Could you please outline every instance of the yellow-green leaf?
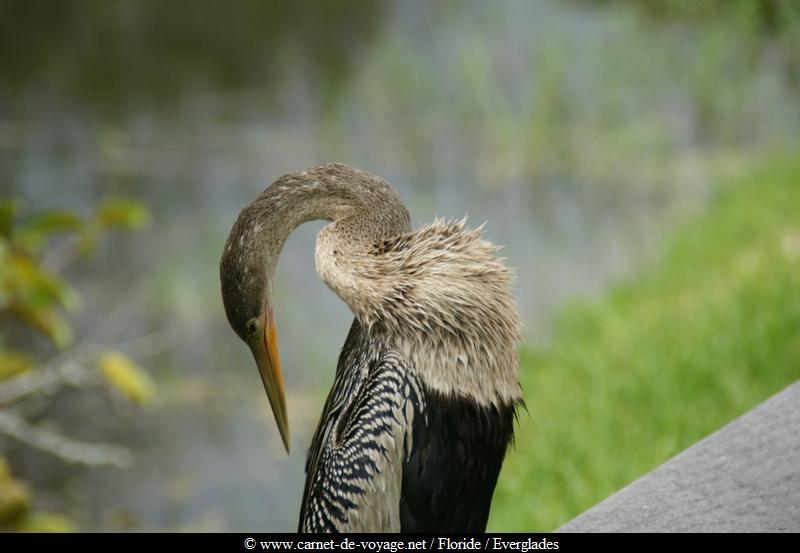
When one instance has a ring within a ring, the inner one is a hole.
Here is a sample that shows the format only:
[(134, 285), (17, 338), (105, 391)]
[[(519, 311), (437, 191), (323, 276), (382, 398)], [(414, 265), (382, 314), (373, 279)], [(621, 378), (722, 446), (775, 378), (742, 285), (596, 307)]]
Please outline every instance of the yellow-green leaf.
[(97, 210), (97, 221), (104, 228), (119, 227), (132, 230), (140, 230), (149, 224), (150, 220), (150, 214), (146, 207), (142, 204), (133, 200), (120, 198), (116, 198), (107, 200), (100, 204)]
[(15, 214), (18, 211), (19, 201), (11, 198), (0, 199), (0, 235), (7, 237), (11, 235), (11, 231)]
[(30, 501), (30, 490), (26, 484), (18, 480), (11, 480), (11, 481), (0, 483), (0, 528), (9, 525), (26, 512), (29, 507)]
[(5, 259), (10, 256), (11, 250), (10, 246), (7, 240), (4, 236), (0, 236), (0, 269), (5, 265)]
[(61, 316), (58, 312), (50, 308), (30, 308), (22, 304), (12, 304), (12, 313), (26, 321), (45, 334), (57, 348), (62, 349), (72, 343), (73, 339), (72, 329), (66, 319)]
[(35, 359), (29, 355), (21, 352), (14, 351), (0, 350), (0, 381), (31, 369), (35, 364)]
[(77, 532), (78, 530), (68, 517), (54, 512), (36, 511), (30, 513), (22, 519), (15, 529), (22, 532), (49, 533), (68, 533)]
[(0, 288), (6, 289), (6, 292), (14, 297), (14, 303), (21, 304), (25, 307), (32, 309), (49, 307), (57, 302), (70, 310), (76, 309), (79, 305), (79, 298), (77, 292), (65, 281), (59, 277), (44, 270), (38, 262), (26, 255), (13, 253), (5, 261), (4, 269), (0, 275)]
[(5, 457), (0, 456), (0, 528), (10, 525), (20, 518), (29, 508), (31, 500), (31, 494), (30, 489), (25, 482), (12, 477)]
[(7, 460), (4, 456), (0, 455), (0, 483), (2, 483), (11, 480), (12, 478), (9, 465)]
[(91, 225), (87, 225), (82, 233), (81, 233), (76, 245), (77, 252), (81, 255), (91, 254), (96, 248), (100, 237), (100, 230), (98, 224)]
[(123, 353), (115, 351), (108, 351), (101, 355), (98, 361), (99, 369), (108, 382), (125, 396), (137, 403), (144, 405), (151, 402), (155, 394), (155, 386), (149, 374)]
[(52, 210), (35, 215), (16, 228), (13, 233), (15, 245), (32, 252), (38, 252), (49, 236), (55, 233), (67, 231), (79, 231), (83, 226), (83, 222), (80, 217), (67, 210)]

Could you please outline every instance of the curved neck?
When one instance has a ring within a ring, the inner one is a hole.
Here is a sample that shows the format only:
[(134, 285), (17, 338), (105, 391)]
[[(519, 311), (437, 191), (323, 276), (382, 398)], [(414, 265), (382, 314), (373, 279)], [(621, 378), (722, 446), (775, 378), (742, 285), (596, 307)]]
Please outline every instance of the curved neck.
[(393, 236), (410, 230), (410, 217), (400, 198), (388, 184), (378, 177), (342, 164), (328, 163), (305, 171), (286, 174), (269, 187), (253, 202), (242, 210), (227, 244), (243, 255), (242, 248), (250, 248), (241, 260), (253, 271), (266, 271), (266, 280), (270, 280), (283, 245), (291, 232), (302, 223), (312, 220), (341, 221), (344, 238), (352, 243), (371, 242)]
[(411, 234), (410, 218), (399, 197), (385, 181), (364, 172), (339, 164), (329, 164), (281, 177), (241, 212), (228, 239), (220, 264), (223, 299), (230, 323), (243, 339), (247, 322), (270, 308), (270, 282), (280, 251), (293, 228), (314, 218), (335, 221), (321, 230), (317, 237), (316, 270), (324, 282), (349, 306), (362, 326), (408, 359), (430, 388), (446, 394), (469, 395), (485, 405), (519, 401), (521, 395), (515, 372), (518, 365), (515, 346), (519, 338), (520, 322), (510, 290), (511, 273), (496, 256), (496, 247), (480, 238), (480, 231), (466, 229), (464, 221), (447, 223), (439, 220)]

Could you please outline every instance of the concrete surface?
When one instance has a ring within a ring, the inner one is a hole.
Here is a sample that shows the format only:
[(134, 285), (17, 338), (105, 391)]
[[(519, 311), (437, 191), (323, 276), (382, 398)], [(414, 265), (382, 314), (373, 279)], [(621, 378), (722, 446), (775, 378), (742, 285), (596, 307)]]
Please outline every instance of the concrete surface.
[(557, 532), (800, 532), (800, 380), (771, 398), (561, 527)]

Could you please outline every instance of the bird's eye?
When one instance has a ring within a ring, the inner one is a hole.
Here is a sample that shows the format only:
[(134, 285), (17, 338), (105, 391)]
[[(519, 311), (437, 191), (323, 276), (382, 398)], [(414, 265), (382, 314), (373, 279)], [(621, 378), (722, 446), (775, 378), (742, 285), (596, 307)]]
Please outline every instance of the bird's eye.
[(249, 335), (254, 335), (259, 329), (259, 323), (258, 319), (254, 318), (250, 320), (249, 320), (246, 325), (246, 330)]

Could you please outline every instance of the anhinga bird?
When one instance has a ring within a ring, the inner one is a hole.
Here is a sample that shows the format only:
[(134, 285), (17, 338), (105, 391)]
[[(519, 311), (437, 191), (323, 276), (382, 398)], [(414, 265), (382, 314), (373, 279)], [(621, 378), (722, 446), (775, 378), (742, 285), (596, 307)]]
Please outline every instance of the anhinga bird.
[(480, 230), (465, 229), (465, 222), (437, 222), (412, 231), (408, 212), (394, 190), (380, 178), (342, 164), (330, 163), (281, 177), (241, 211), (225, 244), (220, 266), (222, 294), (228, 320), (237, 334), (249, 345), (257, 363), (284, 445), (289, 448), (287, 415), (271, 298), (271, 281), (281, 247), (295, 227), (314, 218), (333, 221), (317, 234), (315, 263), (319, 276), (348, 306), (355, 317), (338, 362), (334, 381), (309, 451), (299, 525), (300, 531), (483, 531), (506, 448), (512, 438), (515, 409), (522, 401), (516, 347), (520, 332), (519, 316), (509, 289), (511, 273), (495, 255), (496, 247), (480, 238)]

